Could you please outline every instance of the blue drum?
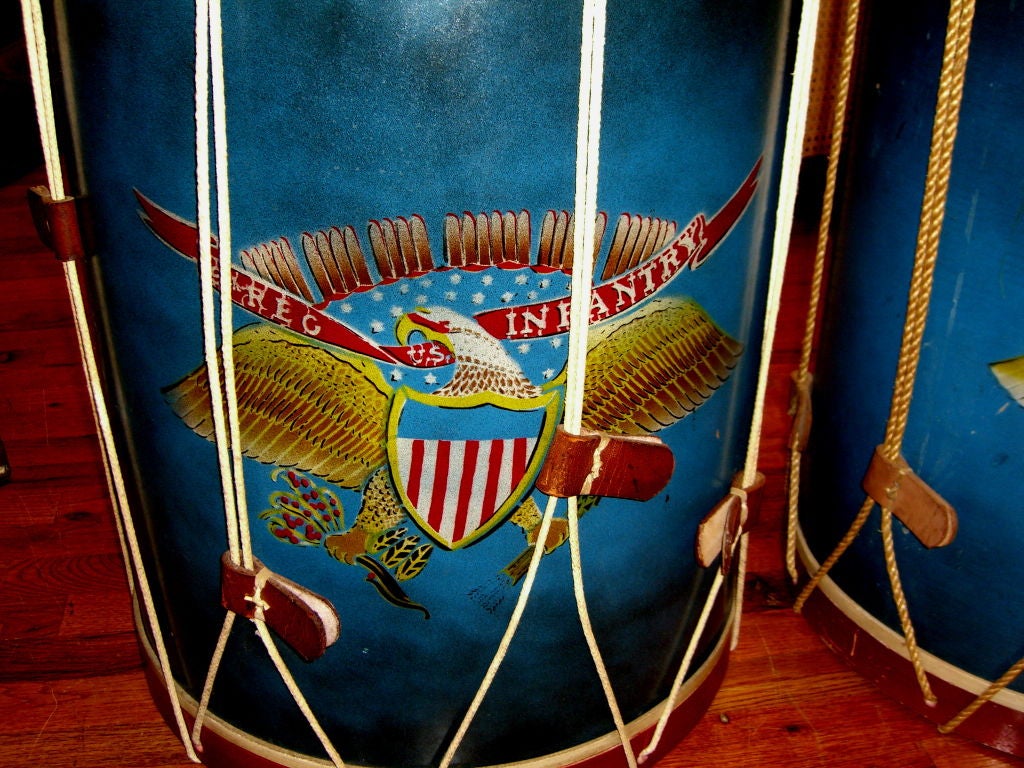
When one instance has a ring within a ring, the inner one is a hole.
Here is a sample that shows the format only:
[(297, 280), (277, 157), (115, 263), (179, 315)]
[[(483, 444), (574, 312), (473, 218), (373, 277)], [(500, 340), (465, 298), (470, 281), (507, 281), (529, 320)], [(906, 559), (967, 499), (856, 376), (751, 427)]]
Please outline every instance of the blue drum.
[[(232, 248), (213, 257), (231, 263), (232, 346), (248, 524), (254, 553), (284, 597), (309, 589), (323, 610), (319, 652), (281, 644), (283, 659), (327, 736), (347, 763), (378, 766), (436, 766), (463, 718), (505, 632), (537, 546), (545, 549), (520, 628), (454, 758), (455, 765), (574, 764), (622, 754), (574, 603), (564, 507), (540, 538), (547, 495), (536, 486), (556, 442), (564, 405), (574, 228), (574, 186), (582, 21), (579, 2), (226, 2), (223, 36)], [(757, 368), (779, 153), (779, 118), (789, 26), (787, 2), (614, 2), (607, 6), (594, 281), (582, 426), (597, 435), (660, 438), (675, 463), (667, 485), (644, 502), (580, 491), (582, 563), (592, 626), (628, 731), (643, 749), (671, 687), (718, 566), (701, 568), (693, 551), (698, 523), (725, 496), (744, 461)], [(94, 224), (117, 412), (156, 597), (160, 630), (141, 623), (147, 654), (161, 631), (187, 718), (194, 717), (227, 608), (249, 616), (255, 610), (254, 575), (223, 564), (226, 527), (212, 416), (211, 375), (201, 333), (195, 157), (194, 8), (182, 3), (139, 4), (78, 0), (67, 3), (68, 72)], [(206, 717), (202, 758), (214, 764), (321, 765), (325, 752), (247, 621), (230, 633)], [(664, 745), (680, 737), (706, 707), (724, 672), (735, 585), (728, 581), (703, 633)]]
[[(1024, 476), (1022, 385), (1024, 370), (1024, 241), (1016, 199), (1024, 164), (1015, 129), (1024, 114), (1024, 98), (1019, 85), (1024, 14), (1010, 3), (978, 3), (970, 47), (947, 206), (902, 455), (912, 470), (955, 510), (959, 529), (947, 545), (929, 548), (897, 522), (894, 549), (918, 646), (937, 702), (928, 705), (914, 680), (883, 557), (878, 505), (849, 550), (842, 556), (805, 610), (834, 647), (872, 679), (937, 722), (945, 724), (1024, 655), (1024, 610), (1019, 587), (1022, 578), (1020, 481)], [(905, 4), (875, 3), (866, 18), (864, 64), (853, 108), (848, 178), (834, 258), (815, 383), (813, 431), (803, 470), (801, 529), (806, 541), (804, 560), (812, 570), (832, 552), (866, 497), (861, 480), (885, 432), (905, 313), (933, 121), (948, 10), (941, 4), (921, 2)], [(1024, 755), (1024, 681), (1016, 680), (956, 727), (957, 732)]]

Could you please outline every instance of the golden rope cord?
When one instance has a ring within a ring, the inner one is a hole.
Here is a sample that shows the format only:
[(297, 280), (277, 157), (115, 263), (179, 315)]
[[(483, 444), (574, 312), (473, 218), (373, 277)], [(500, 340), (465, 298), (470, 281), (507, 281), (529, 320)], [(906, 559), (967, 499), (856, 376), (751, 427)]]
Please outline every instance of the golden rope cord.
[(799, 613), (806, 601), (856, 537), (865, 523), (874, 507), (874, 500), (868, 497), (862, 505), (846, 533), (833, 551), (819, 567), (798, 596), (794, 603), (794, 610)]
[(948, 187), (953, 150), (957, 129), (975, 0), (952, 0), (932, 138), (932, 148), (928, 165), (908, 307), (889, 420), (883, 447), (884, 456), (891, 460), (897, 457), (904, 436), (930, 298)]
[[(953, 0), (950, 7), (925, 186), (908, 301), (908, 305), (888, 422), (881, 452), (886, 459), (895, 460), (900, 454), (907, 423), (929, 305), (948, 188), (953, 149), (956, 137), (971, 30), (974, 14), (974, 0)], [(887, 570), (908, 653), (924, 698), (929, 704), (935, 701), (921, 659), (905, 595), (902, 588), (892, 537), (892, 509), (888, 504), (882, 508), (881, 530)], [(846, 535), (804, 588), (793, 607), (799, 612), (808, 597), (857, 535), (874, 506), (873, 499), (867, 498)]]
[(984, 704), (993, 698), (997, 693), (1005, 688), (1024, 671), (1024, 658), (1021, 658), (1002, 675), (999, 679), (994, 682), (972, 702), (946, 723), (938, 727), (939, 733), (948, 734), (954, 730)]
[(895, 552), (892, 528), (892, 508), (887, 505), (881, 510), (881, 534), (887, 572), (889, 576), (893, 599), (899, 618), (904, 637), (904, 643), (908, 653), (919, 688), (926, 703), (933, 705), (937, 703), (937, 698), (931, 688), (920, 653), (916, 638), (916, 632), (910, 616), (906, 596), (902, 586)]
[[(860, 0), (850, 0), (845, 9), (839, 72), (836, 76), (836, 92), (833, 108), (829, 154), (810, 293), (799, 365), (795, 375), (797, 387), (810, 387), (810, 367), (824, 278), (826, 254), (828, 247), (846, 116), (851, 76), (857, 39), (860, 10)], [(787, 569), (793, 581), (797, 581), (796, 556), (796, 534), (799, 498), (801, 449), (797, 445), (799, 438), (795, 431), (790, 446), (790, 459), (788, 483), (788, 513), (786, 555)]]

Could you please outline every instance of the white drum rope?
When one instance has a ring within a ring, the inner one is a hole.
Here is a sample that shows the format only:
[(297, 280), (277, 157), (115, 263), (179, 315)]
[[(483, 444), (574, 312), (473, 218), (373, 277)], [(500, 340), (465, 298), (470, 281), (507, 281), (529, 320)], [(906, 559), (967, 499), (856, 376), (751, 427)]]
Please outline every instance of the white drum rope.
[[(204, 351), (217, 457), (219, 466), (230, 556), (233, 563), (241, 563), (238, 523), (238, 512), (225, 409), (225, 399), (218, 348), (213, 255), (212, 250), (210, 162), (210, 3), (206, 0), (197, 0), (195, 40), (196, 47), (195, 72), (196, 172), (197, 195), (198, 263), (200, 279), (200, 298)], [(227, 269), (231, 259), (231, 252), (220, 245), (218, 272)], [(231, 332), (221, 340), (226, 354), (231, 345)], [(218, 198), (218, 216), (227, 203)], [(214, 146), (217, 153), (226, 152), (226, 147)], [(219, 174), (222, 163), (218, 161), (217, 170)], [(229, 234), (220, 232), (221, 240)], [(222, 287), (231, 285), (222, 281)], [(230, 296), (229, 290), (221, 292)], [(228, 322), (231, 315), (229, 307)]]
[(215, 681), (235, 622), (236, 614), (231, 611), (227, 611), (220, 633), (211, 658), (203, 688), (197, 705), (191, 738), (191, 742), (198, 752), (202, 752), (202, 730), (208, 713), (209, 703), (212, 696)]
[(221, 0), (210, 0), (210, 32), (214, 133), (218, 210), (218, 233), (220, 253), (218, 276), (220, 285), (221, 351), (225, 384), (228, 428), (230, 439), (234, 508), (237, 520), (238, 546), (243, 567), (252, 571), (254, 565), (245, 489), (238, 406), (235, 384), (235, 371), (233, 351), (232, 250), (230, 215), (230, 188), (228, 171), (227, 124), (221, 16)]
[[(568, 433), (577, 435), (581, 432), (594, 269), (600, 148), (606, 18), (606, 0), (584, 3), (582, 31), (577, 143), (576, 180), (573, 243), (573, 262), (569, 316), (570, 321), (563, 426)], [(591, 622), (585, 596), (578, 519), (578, 498), (568, 498), (567, 516), (574, 595), (581, 626), (628, 764), (633, 768), (638, 764)]]
[[(808, 0), (802, 7), (788, 111), (770, 268), (757, 385), (746, 456), (741, 481), (743, 488), (750, 488), (756, 482), (763, 425), (768, 376), (778, 317), (795, 207), (811, 82), (820, 3), (816, 0)], [(707, 618), (724, 582), (720, 569), (711, 587), (700, 617), (649, 745), (641, 753), (640, 760), (645, 762), (656, 749), (676, 704), (676, 699), (693, 657)], [(737, 581), (737, 593), (733, 606), (733, 646), (738, 635), (743, 598), (748, 534), (740, 536)]]
[(657, 723), (650, 742), (640, 754), (637, 761), (642, 764), (648, 760), (658, 747), (669, 719), (675, 707), (674, 703), (682, 686), (697, 648), (698, 642), (705, 628), (713, 606), (715, 598), (719, 592), (724, 580), (721, 568), (716, 568), (715, 576), (708, 598), (705, 602), (676, 676), (671, 691), (664, 704), (662, 713)]
[[(197, 212), (203, 336), (218, 459), (220, 469), (230, 558), (233, 563), (251, 571), (254, 563), (245, 494), (237, 400), (234, 383), (233, 340), (233, 306), (231, 294), (231, 259), (230, 208), (221, 13), (220, 0), (196, 0), (196, 66), (195, 89)], [(276, 647), (259, 611), (252, 621), (265, 648), (286, 687), (334, 765), (343, 768), (343, 761), (316, 717)], [(199, 749), (203, 722), (235, 617), (228, 612), (211, 659), (193, 729), (192, 740)], [(215, 270), (212, 250), (210, 164), (210, 126), (211, 90), (213, 117), (214, 169), (217, 188), (218, 256)], [(219, 282), (221, 302), (219, 307), (220, 353), (217, 348), (218, 325), (214, 297)], [(258, 602), (260, 587), (258, 583), (253, 599)], [(222, 366), (225, 384), (220, 386)]]
[(597, 197), (602, 95), (605, 22), (605, 0), (585, 0), (583, 11), (574, 204), (573, 261), (569, 315), (568, 359), (566, 374), (566, 388), (563, 423), (567, 432), (578, 436), (582, 428), (583, 397), (594, 262), (595, 225), (597, 214)]
[[(230, 458), (217, 340), (212, 272), (210, 159), (209, 154), (210, 130), (209, 119), (210, 101), (210, 9), (208, 1), (196, 0), (194, 97), (195, 101), (198, 259), (200, 282), (200, 303), (204, 355), (206, 364), (211, 415), (214, 427), (214, 441), (219, 468), (229, 553), (232, 563), (237, 565), (241, 561), (237, 512), (232, 475), (233, 466)], [(201, 735), (217, 675), (234, 622), (234, 615), (229, 611), (226, 616), (209, 664), (193, 727), (191, 742), (198, 751), (202, 752)], [(221, 246), (219, 253), (222, 270), (224, 263), (230, 263), (231, 252)], [(230, 335), (224, 346), (230, 346)]]
[[(77, 263), (73, 260), (64, 262), (64, 271), (87, 385), (101, 443), (101, 451), (113, 493), (114, 509), (123, 546), (127, 546), (126, 559), (134, 573), (135, 586), (131, 588), (133, 593), (141, 597), (146, 618), (149, 623), (162, 677), (169, 696), (174, 719), (189, 758), (195, 762), (200, 762), (190, 743), (181, 705), (177, 695), (169, 658), (142, 558), (141, 550), (129, 507), (127, 491), (113, 438), (109, 415), (103, 395), (101, 379), (83, 296)], [(65, 191), (53, 109), (53, 97), (48, 71), (49, 66), (42, 13), (39, 0), (23, 0), (22, 7), (27, 50), (50, 195), (55, 200), (65, 200)]]
[(49, 65), (42, 12), (39, 0), (22, 0), (22, 11), (27, 53), (29, 58), (31, 79), (34, 94), (37, 119), (45, 165), (51, 196), (54, 200), (64, 199), (65, 195), (53, 106), (53, 99), (49, 71)]
[(483, 679), (440, 763), (438, 768), (448, 768), (452, 761), (485, 697), (493, 682), (511, 644), (532, 591), (540, 561), (544, 554), (544, 547), (557, 504), (557, 498), (551, 496), (547, 502), (530, 563), (523, 579), (522, 586), (507, 627), (494, 656), (486, 671)]
[(756, 480), (769, 370), (774, 343), (789, 248), (800, 173), (813, 67), (820, 0), (807, 0), (803, 3), (797, 42), (784, 145), (767, 296), (764, 328), (760, 353), (761, 357), (745, 466), (743, 472), (743, 487), (751, 487)]
[[(807, 0), (802, 5), (795, 57), (792, 89), (789, 102), (774, 233), (758, 379), (747, 454), (742, 481), (743, 488), (750, 488), (756, 480), (762, 436), (766, 395), (791, 238), (793, 221), (803, 155), (803, 150), (814, 65), (820, 7), (820, 0)], [(740, 553), (738, 562), (737, 599), (734, 606), (733, 648), (738, 640), (741, 623), (749, 535), (744, 533), (739, 541)]]
[[(72, 78), (66, 71), (63, 77), (63, 95), (65, 102), (65, 110), (69, 117), (67, 128), (71, 147), (70, 155), (74, 159), (82, 157), (78, 123), (75, 117), (78, 113)], [(66, 14), (65, 0), (53, 0), (53, 19), (57, 62), (71, 61)], [(129, 548), (122, 520), (127, 511), (122, 508), (115, 508), (113, 517), (121, 551), (130, 595), (133, 604), (137, 604), (135, 581)], [(107, 446), (103, 440), (98, 440), (109, 497), (113, 505), (119, 505), (118, 495), (111, 469), (111, 460), (107, 454)], [(75, 187), (79, 193), (84, 195), (88, 192), (81, 162), (72, 162), (66, 172), (75, 174)], [(92, 286), (96, 291), (96, 299), (100, 307), (104, 305), (101, 286), (94, 280)], [(90, 407), (98, 430), (99, 420), (95, 403), (90, 396)], [(116, 387), (117, 377), (115, 372), (111, 377), (111, 384)], [(79, 347), (81, 355), (81, 339), (79, 335)], [(52, 99), (47, 99), (52, 105)]]
[[(567, 432), (578, 435), (582, 428), (582, 412), (596, 232), (598, 172), (606, 12), (604, 0), (587, 0), (583, 6), (574, 211), (573, 260), (569, 317), (570, 322), (565, 402), (563, 424)], [(438, 768), (448, 768), (506, 655), (528, 601), (544, 550), (548, 532), (557, 502), (557, 498), (549, 498), (531, 561), (509, 624), (482, 682)], [(636, 762), (625, 725), (590, 623), (583, 585), (576, 498), (569, 498), (567, 511), (572, 576), (577, 610), (590, 652), (629, 765), (635, 768)]]

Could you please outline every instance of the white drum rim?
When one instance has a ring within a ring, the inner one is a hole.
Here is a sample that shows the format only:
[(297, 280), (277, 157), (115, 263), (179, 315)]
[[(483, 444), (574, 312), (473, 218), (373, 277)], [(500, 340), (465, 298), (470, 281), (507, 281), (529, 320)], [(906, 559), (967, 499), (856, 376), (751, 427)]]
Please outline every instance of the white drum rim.
[[(820, 582), (817, 588), (834, 606), (859, 628), (891, 652), (910, 662), (903, 636), (873, 616), (848, 595), (830, 576), (826, 575)], [(960, 668), (919, 646), (920, 656), (926, 672), (955, 687), (977, 696), (988, 688), (992, 682)], [(811, 551), (803, 532), (802, 524), (797, 522), (797, 550), (804, 568), (810, 573), (816, 572), (820, 565)], [(1002, 689), (990, 701), (1017, 712), (1024, 712), (1024, 694), (1010, 689)]]
[[(333, 768), (333, 763), (328, 758), (316, 758), (275, 745), (236, 727), (208, 710), (203, 721), (203, 729), (243, 751), (286, 768)], [(578, 745), (542, 756), (514, 762), (485, 765), (477, 768), (551, 768), (576, 764), (599, 757), (623, 746), (619, 734), (613, 730), (605, 734)], [(685, 681), (679, 693), (679, 699), (673, 711), (678, 711), (710, 677), (724, 657), (729, 655), (735, 617), (731, 607), (735, 600), (731, 598), (726, 601), (728, 607), (727, 618), (719, 629), (719, 637), (707, 658)], [(655, 727), (666, 703), (665, 698), (626, 725), (630, 740)], [(152, 669), (160, 669), (157, 657), (144, 626), (137, 602), (133, 598), (133, 609), (137, 638), (146, 664)], [(199, 703), (175, 680), (175, 693), (185, 713), (194, 721)], [(357, 763), (345, 761), (350, 768), (377, 768)], [(161, 678), (157, 683), (166, 691)]]

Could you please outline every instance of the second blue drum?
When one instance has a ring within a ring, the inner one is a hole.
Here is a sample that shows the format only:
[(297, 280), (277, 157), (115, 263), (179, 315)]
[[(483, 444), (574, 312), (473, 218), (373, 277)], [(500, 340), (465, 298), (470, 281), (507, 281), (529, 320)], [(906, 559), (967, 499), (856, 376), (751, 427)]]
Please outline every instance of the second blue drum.
[[(949, 545), (929, 549), (897, 522), (894, 547), (910, 615), (939, 703), (925, 707), (907, 659), (878, 534), (878, 508), (833, 570), (825, 592), (832, 609), (807, 605), (833, 643), (867, 674), (943, 724), (1023, 655), (1024, 613), (1018, 587), (1022, 579), (1020, 485), (1024, 472), (1022, 389), (1024, 356), (1024, 238), (1019, 222), (1019, 188), (1024, 169), (1016, 128), (1024, 114), (1019, 78), (1024, 15), (1010, 3), (979, 3), (974, 21), (945, 214), (930, 303), (902, 453), (911, 468), (957, 511), (958, 529)], [(946, 26), (946, 9), (930, 2), (876, 7), (866, 16), (864, 69), (855, 101), (844, 212), (837, 240), (815, 387), (814, 432), (807, 452), (801, 521), (809, 562), (822, 562), (840, 539), (866, 496), (861, 482), (874, 451), (885, 434), (913, 263)], [(1021, 754), (1024, 687), (1019, 679), (960, 727), (963, 733)]]

